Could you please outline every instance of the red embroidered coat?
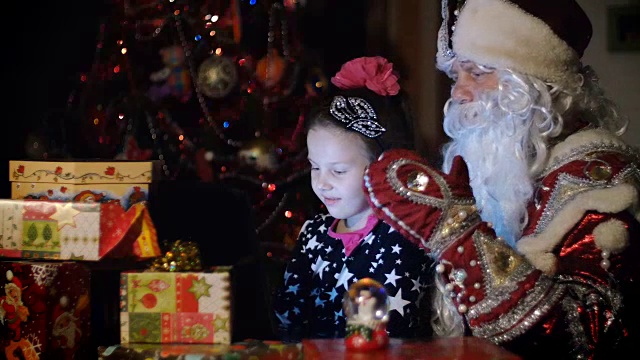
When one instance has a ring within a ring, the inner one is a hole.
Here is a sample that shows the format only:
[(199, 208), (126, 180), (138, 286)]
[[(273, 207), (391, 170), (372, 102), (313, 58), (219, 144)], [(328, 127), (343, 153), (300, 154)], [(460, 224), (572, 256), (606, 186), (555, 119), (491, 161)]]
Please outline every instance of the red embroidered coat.
[(638, 338), (640, 262), (640, 177), (638, 152), (603, 130), (588, 130), (574, 134), (552, 149), (548, 165), (539, 179), (536, 194), (529, 207), (529, 222), (515, 250), (495, 236), (493, 229), (480, 219), (476, 211), (466, 168), (462, 161), (456, 161), (449, 175), (430, 168), (417, 155), (403, 151), (389, 151), (368, 169), (365, 179), (365, 187), (379, 215), (422, 246), (441, 262), (435, 269), (443, 274), (449, 291), (471, 334), (502, 345), (525, 357), (599, 358), (612, 356)]

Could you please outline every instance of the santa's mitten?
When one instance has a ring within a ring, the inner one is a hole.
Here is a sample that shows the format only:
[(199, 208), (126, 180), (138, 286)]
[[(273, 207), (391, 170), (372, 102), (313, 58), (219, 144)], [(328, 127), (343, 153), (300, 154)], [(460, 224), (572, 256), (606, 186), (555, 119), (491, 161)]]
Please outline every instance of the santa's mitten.
[(394, 149), (386, 152), (366, 169), (364, 185), (369, 201), (378, 217), (384, 220), (410, 240), (436, 256), (471, 228), (481, 222), (475, 206), (475, 200), (470, 186), (467, 166), (460, 156), (455, 158), (449, 175), (444, 173), (427, 164), (426, 160), (413, 151)]

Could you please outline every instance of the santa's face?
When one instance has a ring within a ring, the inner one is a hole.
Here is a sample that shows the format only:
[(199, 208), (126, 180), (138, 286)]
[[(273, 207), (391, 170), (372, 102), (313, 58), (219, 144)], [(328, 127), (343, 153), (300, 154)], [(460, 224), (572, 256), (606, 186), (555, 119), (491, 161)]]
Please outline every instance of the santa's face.
[(19, 289), (15, 286), (10, 286), (6, 287), (6, 295), (12, 299), (14, 303), (16, 303), (20, 301), (21, 295), (20, 289)]
[(450, 75), (455, 82), (452, 88), (451, 97), (453, 101), (463, 104), (478, 101), (484, 92), (491, 92), (498, 89), (498, 77), (496, 72), (488, 70), (479, 66), (473, 62), (456, 60), (453, 64)]

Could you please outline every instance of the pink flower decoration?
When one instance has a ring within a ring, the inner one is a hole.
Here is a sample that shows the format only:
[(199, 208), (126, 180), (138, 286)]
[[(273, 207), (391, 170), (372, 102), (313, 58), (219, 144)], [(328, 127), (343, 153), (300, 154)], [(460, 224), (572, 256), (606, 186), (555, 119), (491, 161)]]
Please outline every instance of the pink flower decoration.
[(331, 78), (331, 82), (341, 90), (365, 87), (382, 96), (393, 95), (397, 95), (400, 89), (397, 73), (393, 69), (393, 64), (383, 57), (378, 56), (374, 57), (362, 57), (354, 59), (344, 64), (336, 75)]

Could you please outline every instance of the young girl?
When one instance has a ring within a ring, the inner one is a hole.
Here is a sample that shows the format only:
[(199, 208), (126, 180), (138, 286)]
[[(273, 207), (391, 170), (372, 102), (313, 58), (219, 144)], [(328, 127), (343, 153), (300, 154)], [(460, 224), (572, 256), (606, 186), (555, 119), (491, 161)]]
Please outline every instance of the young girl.
[(364, 169), (385, 150), (392, 148), (411, 148), (413, 143), (410, 123), (392, 64), (382, 57), (363, 57), (347, 62), (331, 80), (337, 91), (322, 104), (310, 112), (306, 126), (308, 157), (311, 167), (311, 184), (314, 192), (326, 207), (328, 214), (320, 214), (309, 220), (302, 227), (292, 257), (285, 270), (283, 283), (274, 300), (275, 319), (281, 339), (285, 341), (298, 341), (303, 338), (329, 338), (344, 337), (346, 320), (342, 304), (344, 292), (359, 279), (371, 278), (384, 285), (389, 300), (388, 331), (391, 337), (411, 338), (416, 336), (426, 314), (419, 306), (430, 276), (431, 259), (387, 224), (377, 219), (368, 204), (363, 188)]

